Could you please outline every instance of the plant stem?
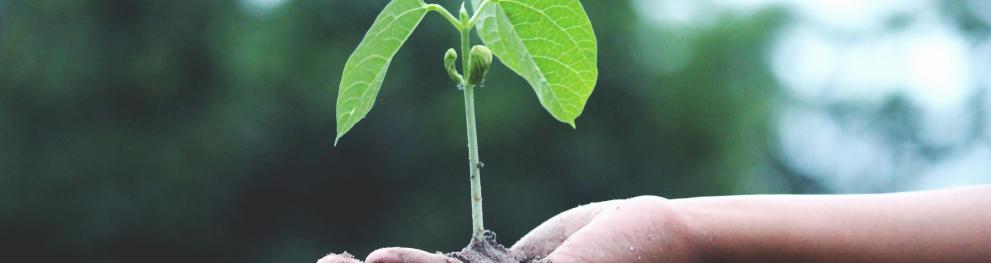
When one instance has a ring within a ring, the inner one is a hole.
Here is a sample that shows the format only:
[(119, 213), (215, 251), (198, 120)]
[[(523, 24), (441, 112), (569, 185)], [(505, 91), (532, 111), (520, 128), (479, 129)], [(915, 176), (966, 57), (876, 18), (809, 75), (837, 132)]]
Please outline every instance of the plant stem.
[(463, 23), (465, 28), (473, 28), (481, 12), (495, 1), (496, 0), (485, 0), (484, 2), (474, 9), (476, 10), (472, 16), (467, 23)]
[(446, 9), (439, 5), (435, 4), (428, 4), (424, 6), (428, 11), (432, 11), (436, 12), (451, 23), (453, 26), (459, 30), (462, 30), (464, 27), (463, 23), (457, 19)]
[[(480, 174), (482, 165), (479, 159), (475, 116), (474, 89), (474, 85), (469, 85), (465, 80), (462, 84), (464, 92), (468, 146), (469, 156), (470, 182), (470, 195), (472, 215), (473, 238), (476, 242), (483, 240), (483, 233), (484, 231)], [(465, 27), (460, 30), (461, 35), (462, 57), (462, 70), (467, 80), (470, 75), (469, 59), (470, 35), (471, 28)], [(463, 24), (468, 21), (462, 21)]]

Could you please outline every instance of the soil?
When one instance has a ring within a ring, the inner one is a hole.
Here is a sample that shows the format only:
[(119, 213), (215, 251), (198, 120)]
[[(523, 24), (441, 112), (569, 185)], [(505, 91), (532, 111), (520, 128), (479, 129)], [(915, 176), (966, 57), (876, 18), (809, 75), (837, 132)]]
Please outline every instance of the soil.
[(458, 252), (447, 253), (446, 256), (458, 259), (465, 263), (539, 263), (544, 262), (533, 258), (525, 258), (521, 255), (510, 251), (496, 241), (496, 236), (494, 232), (487, 230), (483, 233), (484, 240), (480, 240), (472, 239), (467, 247)]

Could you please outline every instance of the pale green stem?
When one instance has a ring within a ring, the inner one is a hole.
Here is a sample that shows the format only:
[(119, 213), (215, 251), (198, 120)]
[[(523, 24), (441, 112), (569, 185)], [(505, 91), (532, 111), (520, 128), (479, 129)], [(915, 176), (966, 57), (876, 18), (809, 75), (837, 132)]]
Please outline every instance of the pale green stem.
[[(483, 240), (483, 231), (484, 233), (482, 202), (481, 183), (480, 173), (482, 166), (479, 158), (475, 114), (474, 85), (469, 85), (466, 80), (462, 84), (464, 92), (468, 146), (469, 156), (470, 182), (470, 194), (472, 217), (473, 239), (479, 241)], [(471, 27), (465, 27), (460, 30), (461, 35), (462, 57), (462, 71), (465, 76), (465, 80), (469, 79), (470, 74), (469, 59), (470, 35)], [(463, 19), (462, 23), (465, 23), (467, 19)]]
[(480, 3), (479, 7), (475, 8), (475, 12), (467, 23), (464, 23), (464, 28), (473, 28), (478, 18), (480, 13), (487, 7), (496, 1), (497, 0), (485, 0), (481, 5)]
[[(432, 11), (439, 14), (451, 23), (454, 27), (460, 31), (466, 28), (462, 22), (457, 19), (447, 10), (441, 6), (437, 4), (428, 4), (424, 6), (428, 11)], [(471, 27), (466, 27), (469, 28)]]

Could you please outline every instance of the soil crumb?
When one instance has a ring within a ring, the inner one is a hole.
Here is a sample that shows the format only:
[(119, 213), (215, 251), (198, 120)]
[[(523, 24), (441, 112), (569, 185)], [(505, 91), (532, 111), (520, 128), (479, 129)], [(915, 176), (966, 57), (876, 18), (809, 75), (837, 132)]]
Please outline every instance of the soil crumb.
[(458, 252), (448, 253), (447, 256), (458, 259), (465, 263), (532, 263), (540, 262), (535, 259), (525, 258), (521, 255), (512, 252), (496, 241), (496, 234), (486, 229), (483, 235), (483, 240), (476, 240), (472, 239), (467, 247)]

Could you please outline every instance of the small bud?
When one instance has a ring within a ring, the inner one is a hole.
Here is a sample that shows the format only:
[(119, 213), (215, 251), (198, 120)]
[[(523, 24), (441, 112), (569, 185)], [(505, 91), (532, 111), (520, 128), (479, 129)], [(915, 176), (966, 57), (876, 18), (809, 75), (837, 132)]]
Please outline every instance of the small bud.
[(459, 12), (459, 17), (463, 23), (469, 21), (470, 19), (470, 17), (466, 8), (464, 2), (462, 2)]
[(482, 83), (493, 61), (493, 57), (491, 51), (487, 47), (480, 45), (476, 45), (470, 50), (468, 77), (468, 84), (473, 85), (478, 85)]
[(463, 78), (461, 74), (459, 74), (456, 68), (456, 64), (458, 56), (456, 51), (452, 48), (447, 50), (444, 59), (444, 64), (445, 68), (451, 79), (453, 81), (459, 85), (463, 84)]

